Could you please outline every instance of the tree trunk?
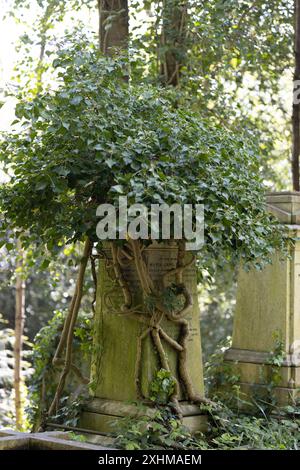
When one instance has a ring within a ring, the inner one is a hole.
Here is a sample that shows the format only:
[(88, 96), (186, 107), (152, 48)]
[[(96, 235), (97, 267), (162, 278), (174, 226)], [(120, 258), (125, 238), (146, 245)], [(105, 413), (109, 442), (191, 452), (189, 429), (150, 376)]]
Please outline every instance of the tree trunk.
[(106, 55), (111, 55), (121, 50), (127, 50), (128, 46), (129, 24), (128, 4), (128, 0), (98, 0), (99, 24), (99, 46), (102, 53)]
[(16, 289), (15, 316), (15, 333), (14, 356), (14, 379), (15, 401), (16, 429), (22, 430), (23, 422), (23, 413), (21, 389), (22, 381), (22, 355), (23, 333), (25, 317), (25, 283), (19, 270), (23, 265), (23, 251), (20, 243), (18, 240), (18, 254), (20, 258), (17, 262)]
[[(21, 388), (22, 384), (22, 356), (23, 334), (25, 319), (25, 282), (21, 275), (18, 271), (23, 267), (24, 253), (19, 239), (17, 242), (17, 251), (19, 259), (16, 265), (16, 278), (15, 317), (15, 335), (14, 358), (14, 378), (15, 400), (16, 428), (21, 431), (23, 424), (23, 412)], [(55, 8), (55, 4), (49, 4), (46, 9), (42, 21), (42, 28), (40, 32), (40, 52), (38, 64), (36, 70), (36, 92), (39, 93), (42, 88), (42, 78), (44, 70), (43, 65), (46, 43), (47, 39), (46, 34), (51, 24), (49, 22)]]
[(186, 37), (187, 15), (187, 2), (184, 0), (164, 0), (162, 15), (163, 15), (161, 40), (160, 57), (162, 82), (167, 85), (178, 86), (182, 66), (185, 62), (186, 52)]
[[(292, 126), (293, 135), (292, 160), (292, 172), (293, 190), (299, 191), (299, 163), (300, 141), (300, 103), (296, 102), (294, 95), (293, 103)], [(295, 0), (294, 5), (295, 3), (295, 58), (294, 81), (294, 87), (299, 86), (300, 74), (300, 0)]]

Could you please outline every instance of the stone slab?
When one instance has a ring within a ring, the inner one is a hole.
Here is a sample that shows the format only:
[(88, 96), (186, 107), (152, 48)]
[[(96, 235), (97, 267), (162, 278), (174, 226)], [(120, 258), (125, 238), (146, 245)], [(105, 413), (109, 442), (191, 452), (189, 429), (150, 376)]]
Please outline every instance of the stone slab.
[[(82, 413), (79, 425), (83, 428), (106, 433), (116, 433), (118, 430), (118, 426), (119, 420), (125, 417), (137, 417), (146, 416), (153, 417), (157, 410), (153, 407), (147, 406), (140, 407), (133, 404), (120, 401), (104, 400), (105, 399), (94, 398), (85, 408), (83, 413)], [(187, 426), (193, 432), (207, 430), (207, 416), (201, 412), (199, 406), (184, 402), (180, 402), (180, 404), (183, 416), (183, 424)]]
[(272, 372), (272, 367), (270, 363), (270, 354), (274, 350), (276, 338), (281, 340), (285, 357), (280, 368), (280, 382), (274, 393), (281, 404), (291, 403), (297, 395), (296, 389), (300, 386), (300, 225), (300, 192), (282, 192), (267, 195), (267, 201), (268, 209), (282, 222), (286, 224), (291, 236), (295, 239), (295, 244), (291, 249), (289, 258), (284, 258), (278, 253), (273, 256), (272, 264), (268, 265), (261, 272), (253, 269), (246, 273), (241, 266), (239, 270), (236, 309), (234, 319), (232, 346), (225, 354), (225, 361), (235, 368), (235, 372), (239, 375), (242, 388), (249, 393), (249, 397), (258, 391), (262, 394), (268, 393), (268, 386)]
[[(286, 387), (276, 387), (272, 390), (272, 394), (276, 400), (276, 405), (280, 407), (284, 407), (289, 404), (296, 404), (300, 397), (300, 393), (299, 389), (293, 389)], [(252, 384), (240, 382), (242, 383), (239, 383), (241, 391), (243, 395), (242, 398), (245, 402), (248, 397), (250, 403), (253, 398), (264, 400), (269, 403), (269, 393), (267, 389), (264, 385), (258, 384)], [(240, 409), (247, 410), (247, 404), (241, 402), (239, 405)], [(249, 409), (251, 404), (249, 403)]]
[[(232, 372), (239, 377), (241, 382), (254, 383), (258, 384), (262, 384), (269, 385), (272, 381), (272, 375), (274, 371), (271, 365), (261, 363), (257, 364), (249, 362), (231, 362), (227, 360), (227, 364), (230, 364)], [(294, 388), (300, 388), (300, 367), (279, 366), (278, 374), (279, 373), (277, 385), (281, 387)], [(277, 373), (277, 367), (276, 370)]]
[[(80, 421), (80, 426), (89, 429), (100, 432), (112, 433), (116, 434), (118, 431), (120, 420), (124, 419), (124, 416), (120, 416), (103, 414), (84, 411), (82, 414)], [(192, 433), (201, 432), (207, 432), (207, 415), (199, 414), (200, 415), (188, 416), (183, 416), (183, 424), (189, 428)]]
[[(270, 352), (266, 352), (249, 350), (233, 348), (230, 348), (225, 351), (224, 356), (226, 360), (234, 362), (244, 362), (256, 364), (272, 364), (270, 354)], [(285, 367), (293, 366), (294, 367), (300, 367), (300, 358), (296, 355), (290, 354), (286, 354), (285, 358), (282, 362), (282, 366)]]
[(74, 440), (70, 440), (68, 433), (55, 432), (35, 433), (23, 433), (3, 429), (5, 430), (0, 430), (0, 450), (15, 450), (19, 449), (30, 450), (34, 450), (36, 449), (43, 450), (111, 450), (111, 448), (80, 442)]
[[(107, 268), (105, 260), (100, 260), (98, 290), (97, 295), (94, 336), (94, 351), (92, 363), (92, 381), (95, 385), (94, 396), (105, 399), (128, 402), (137, 400), (137, 396), (134, 379), (137, 347), (137, 338), (146, 327), (135, 319), (130, 318), (120, 313), (123, 297), (120, 287), (113, 281)], [(189, 322), (190, 330), (190, 335), (187, 347), (187, 364), (196, 391), (200, 396), (204, 396), (204, 390), (199, 317), (198, 297), (195, 265), (193, 264), (185, 271), (184, 278), (192, 294), (194, 305), (186, 317)], [(143, 252), (152, 277), (158, 289), (161, 285), (162, 274), (175, 267), (177, 256), (177, 248), (159, 244), (154, 248), (148, 248)], [(160, 365), (152, 344), (152, 340), (149, 335), (143, 343), (141, 384), (144, 396), (149, 395), (149, 385)], [(124, 275), (132, 287), (135, 307), (143, 303), (142, 294), (133, 264), (123, 269)], [(172, 373), (177, 377), (177, 355), (169, 344), (163, 343), (168, 357)], [(179, 332), (178, 326), (164, 319), (161, 325), (171, 337), (177, 339)], [(110, 255), (108, 251), (106, 255), (109, 259)], [(179, 397), (183, 398), (182, 392)]]
[(283, 223), (288, 224), (300, 224), (300, 193), (296, 192), (280, 192), (278, 193), (274, 193), (268, 194), (266, 200), (268, 209), (277, 219)]
[(289, 329), (290, 319), (289, 304), (290, 300), (289, 296), (290, 276), (291, 271), (290, 260), (281, 261), (280, 256), (276, 254), (273, 260), (273, 264), (266, 266), (263, 271), (257, 271), (253, 269), (247, 272), (240, 268), (238, 276), (237, 301), (234, 319), (233, 338), (232, 348), (237, 349), (270, 353), (274, 347), (274, 333), (281, 332), (287, 354), (289, 351)]
[[(107, 414), (114, 416), (139, 416), (144, 415), (153, 416), (157, 410), (154, 407), (137, 405), (133, 403), (127, 403), (122, 401), (110, 400), (98, 398), (93, 398), (92, 401), (85, 406), (85, 411), (96, 413), (100, 413)], [(183, 416), (192, 416), (202, 414), (199, 408), (199, 406), (182, 401), (180, 404)]]

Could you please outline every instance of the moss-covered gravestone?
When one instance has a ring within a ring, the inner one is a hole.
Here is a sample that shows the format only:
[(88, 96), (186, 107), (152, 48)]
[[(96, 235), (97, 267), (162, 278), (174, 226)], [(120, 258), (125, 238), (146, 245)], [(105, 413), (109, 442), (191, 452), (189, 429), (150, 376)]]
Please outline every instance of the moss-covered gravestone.
[(294, 402), (299, 397), (300, 377), (300, 193), (283, 192), (271, 194), (267, 199), (269, 210), (282, 222), (287, 225), (292, 237), (296, 237), (295, 246), (291, 250), (291, 259), (282, 259), (279, 253), (274, 256), (272, 264), (267, 266), (263, 271), (252, 270), (248, 272), (240, 270), (238, 280), (238, 287), (232, 346), (224, 355), (227, 362), (239, 376), (239, 383), (243, 392), (250, 397), (263, 397), (266, 401), (274, 397), (279, 404), (283, 405)]
[[(94, 397), (83, 414), (80, 426), (100, 431), (112, 431), (111, 423), (118, 417), (137, 414), (139, 411), (133, 403), (144, 399), (149, 401), (149, 385), (155, 374), (163, 365), (153, 345), (151, 328), (141, 321), (144, 300), (135, 266), (123, 257), (121, 261), (123, 274), (133, 293), (133, 304), (136, 309), (134, 316), (122, 314), (123, 293), (113, 274), (111, 252), (107, 249), (100, 260), (94, 338), (94, 352), (92, 370), (92, 379), (94, 386)], [(184, 281), (192, 296), (193, 304), (186, 315), (189, 332), (186, 344), (186, 366), (195, 393), (202, 398), (204, 394), (199, 315), (195, 263), (191, 262), (184, 272)], [(158, 291), (163, 281), (163, 275), (176, 267), (177, 257), (177, 248), (164, 243), (144, 249), (143, 256), (149, 273)], [(161, 340), (170, 369), (175, 377), (179, 378), (180, 361), (178, 357), (178, 352), (171, 344), (172, 339), (180, 343), (180, 326), (164, 318), (158, 326), (169, 337), (167, 342), (161, 335)], [(179, 400), (183, 415), (183, 422), (193, 430), (202, 429), (206, 418), (199, 412), (199, 406), (185, 403), (185, 392), (180, 385)], [(140, 394), (137, 385), (138, 379), (140, 387)]]

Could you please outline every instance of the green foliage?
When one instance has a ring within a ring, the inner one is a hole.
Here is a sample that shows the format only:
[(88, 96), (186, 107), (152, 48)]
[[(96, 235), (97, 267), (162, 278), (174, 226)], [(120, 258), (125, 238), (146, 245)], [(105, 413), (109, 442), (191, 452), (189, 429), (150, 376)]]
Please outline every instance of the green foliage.
[(160, 369), (156, 374), (150, 385), (150, 398), (155, 407), (149, 410), (145, 406), (137, 405), (137, 411), (138, 417), (126, 417), (116, 423), (118, 428), (116, 442), (119, 447), (127, 450), (150, 449), (181, 449), (198, 448), (198, 443), (192, 436), (186, 427), (181, 424), (177, 417), (173, 407), (169, 402), (174, 389), (175, 382), (170, 372)]
[[(37, 427), (43, 419), (43, 415), (54, 395), (59, 375), (58, 370), (54, 369), (52, 365), (52, 359), (60, 337), (63, 325), (64, 315), (61, 311), (56, 311), (46, 326), (41, 329), (34, 340), (31, 359), (34, 368), (34, 372), (29, 383), (29, 398), (30, 402), (27, 411), (31, 425)], [(79, 414), (86, 390), (76, 392), (76, 382), (69, 381), (65, 395), (61, 399), (61, 405), (59, 408), (59, 413), (53, 417), (53, 421), (73, 426), (77, 424)], [(89, 363), (91, 351), (91, 320), (84, 315), (81, 315), (74, 332), (74, 351), (75, 361), (80, 357), (81, 362), (78, 366), (82, 369), (85, 363)]]
[(282, 336), (279, 331), (277, 331), (273, 333), (274, 346), (271, 352), (270, 351), (269, 363), (278, 368), (282, 365), (286, 355), (284, 348), (284, 343), (281, 336)]
[(126, 74), (124, 60), (103, 59), (93, 47), (77, 43), (59, 52), (54, 62), (60, 82), (57, 90), (42, 93), (31, 100), (20, 101), (16, 110), (20, 129), (6, 136), (1, 148), (3, 160), (15, 177), (1, 188), (0, 198), (4, 219), (4, 229), (12, 226), (24, 229), (22, 236), (24, 245), (34, 242), (40, 246), (46, 246), (49, 254), (68, 241), (81, 240), (87, 235), (95, 240), (96, 208), (102, 202), (117, 204), (120, 194), (128, 195), (129, 203), (138, 202), (148, 206), (153, 203), (174, 203), (205, 204), (205, 235), (206, 241), (201, 260), (202, 267), (208, 267), (213, 259), (226, 260), (240, 257), (259, 266), (262, 260), (269, 260), (274, 248), (282, 245), (281, 229), (265, 211), (263, 190), (256, 151), (242, 135), (234, 136), (219, 126), (210, 124), (199, 115), (186, 110), (173, 108), (172, 93), (147, 86), (132, 86), (119, 79)]
[(254, 414), (259, 410), (265, 417), (277, 411), (280, 415), (276, 393), (276, 387), (280, 386), (282, 379), (282, 365), (286, 355), (283, 342), (278, 331), (273, 333), (274, 343), (274, 347), (270, 352), (267, 364), (261, 365), (259, 373), (261, 383), (265, 385), (260, 389), (253, 389), (251, 397), (247, 396), (241, 391), (239, 383), (241, 379), (238, 372), (237, 363), (228, 362), (224, 360), (224, 353), (231, 345), (231, 340), (224, 340), (219, 344), (214, 353), (210, 355), (208, 360), (205, 364), (205, 372), (204, 372), (206, 391), (206, 395), (222, 402), (230, 407), (240, 408)]
[[(7, 321), (3, 320), (1, 313), (0, 315), (0, 404), (0, 427), (8, 427), (14, 429), (15, 427), (15, 413), (14, 390), (14, 354), (13, 350), (14, 346), (14, 331), (7, 326)], [(22, 400), (22, 407), (28, 403), (27, 396), (27, 388), (26, 383), (29, 382), (33, 371), (32, 372), (31, 364), (28, 360), (30, 343), (28, 343), (27, 338), (23, 337), (24, 345), (23, 356), (21, 364), (23, 381), (21, 382)], [(28, 423), (26, 419), (23, 419), (23, 430), (27, 430)]]
[(267, 400), (270, 406), (277, 406), (277, 398), (274, 392), (274, 387), (280, 386), (282, 379), (282, 366), (284, 361), (286, 357), (286, 353), (284, 347), (284, 343), (281, 336), (280, 331), (276, 331), (273, 333), (274, 345), (273, 349), (270, 353), (268, 363), (270, 364), (268, 376), (268, 385), (267, 383), (268, 396)]
[(300, 432), (299, 405), (284, 407), (278, 406), (274, 392), (274, 387), (278, 386), (281, 380), (281, 370), (282, 362), (285, 356), (283, 345), (280, 335), (276, 332), (274, 336), (274, 347), (270, 354), (269, 362), (270, 366), (267, 375), (264, 375), (264, 380), (266, 393), (245, 398), (238, 384), (240, 379), (236, 372), (234, 367), (224, 362), (224, 351), (230, 344), (221, 344), (219, 350), (211, 356), (206, 365), (205, 372), (207, 393), (214, 401), (212, 405), (202, 406), (203, 411), (209, 412), (210, 424), (209, 432), (206, 437), (210, 448), (227, 450), (240, 448), (245, 449), (257, 449), (298, 450), (300, 445)]
[(208, 361), (205, 364), (205, 372), (204, 372), (206, 392), (207, 396), (221, 399), (227, 403), (234, 405), (236, 405), (239, 398), (239, 388), (237, 384), (239, 380), (239, 376), (234, 371), (230, 364), (226, 363), (224, 360), (224, 352), (230, 345), (230, 341), (225, 340), (219, 344), (219, 345), (215, 352), (210, 356)]
[(269, 416), (251, 416), (236, 412), (228, 407), (223, 403), (218, 403), (216, 406), (205, 409), (210, 413), (210, 420), (211, 428), (209, 433), (206, 437), (210, 449), (234, 450), (238, 448), (247, 450), (248, 449), (267, 450), (265, 449), (282, 450), (298, 450), (300, 447), (300, 419), (295, 415), (294, 417), (287, 413), (282, 413), (281, 419)]
[[(63, 319), (63, 314), (57, 311), (49, 321), (47, 326), (43, 327), (37, 335), (33, 344), (32, 357), (32, 361), (34, 368), (34, 373), (29, 388), (30, 405), (27, 410), (30, 422), (33, 426), (41, 412), (41, 406), (45, 407), (44, 401), (49, 400), (55, 390), (55, 383), (53, 383), (53, 372), (51, 363), (55, 348), (60, 336)], [(47, 380), (47, 387), (45, 386), (46, 382), (46, 377), (51, 377), (52, 380)]]
[[(183, 21), (181, 41), (176, 41), (177, 30), (172, 23), (173, 8), (171, 16), (160, 0), (144, 0), (142, 8), (139, 1), (133, 4), (133, 13), (140, 10), (151, 11), (151, 16), (144, 13), (143, 24), (138, 23), (134, 30), (133, 43), (137, 50), (137, 54), (141, 59), (132, 70), (133, 76), (140, 81), (143, 76), (152, 83), (160, 82), (164, 56), (168, 51), (172, 52), (181, 64), (181, 75), (178, 88), (178, 99), (182, 106), (188, 106), (201, 110), (202, 114), (212, 120), (223, 124), (234, 132), (245, 131), (254, 139), (259, 141), (261, 152), (261, 162), (263, 173), (272, 188), (285, 189), (290, 183), (288, 164), (291, 144), (290, 139), (290, 128), (291, 100), (287, 99), (287, 91), (292, 89), (289, 72), (293, 65), (293, 0), (210, 0), (187, 1), (188, 12)], [(165, 41), (162, 25), (167, 26), (169, 41)], [(166, 4), (181, 5), (179, 1), (171, 0)]]
[[(284, 450), (300, 450), (300, 411), (298, 405), (278, 408), (272, 403), (253, 407), (251, 416), (238, 410), (238, 404), (248, 404), (243, 399), (236, 384), (239, 378), (228, 368), (224, 368), (221, 354), (215, 354), (208, 365), (206, 374), (210, 387), (209, 391), (215, 400), (210, 405), (201, 405), (201, 411), (208, 414), (208, 430), (204, 435), (200, 433), (193, 436), (179, 421), (168, 406), (161, 406), (157, 402), (155, 411), (146, 414), (146, 408), (137, 408), (138, 417), (132, 418), (124, 418), (118, 425), (120, 432), (117, 437), (117, 443), (119, 447), (129, 450), (148, 449), (173, 449), (248, 450), (252, 449), (263, 450), (269, 449)], [(162, 369), (154, 380), (156, 393), (160, 396), (164, 393), (163, 383), (165, 374)], [(228, 384), (227, 390), (217, 396), (213, 385), (220, 385)], [(274, 358), (277, 353), (273, 353)]]
[(162, 407), (150, 415), (142, 415), (138, 418), (125, 418), (118, 422), (118, 434), (116, 438), (116, 443), (118, 447), (128, 450), (163, 449), (179, 449), (183, 450), (188, 449), (199, 448), (199, 444), (192, 436), (187, 428), (181, 424), (179, 420), (175, 417), (170, 408), (166, 407)]
[(68, 435), (70, 439), (78, 442), (86, 442), (86, 437), (83, 435), (72, 432), (69, 432)]
[(251, 450), (300, 450), (300, 429), (299, 408), (293, 418), (289, 413), (282, 414), (280, 419), (273, 417), (251, 416), (232, 410), (223, 403), (219, 402), (212, 407), (206, 407), (202, 410), (209, 413), (209, 433), (192, 436), (187, 429), (178, 422), (165, 416), (163, 421), (159, 412), (151, 419), (147, 416), (127, 422), (122, 429), (122, 433), (118, 436), (117, 441), (119, 446), (128, 450), (147, 449), (189, 449), (234, 450), (238, 449)]
[[(25, 298), (26, 314), (26, 318), (24, 332), (31, 342), (38, 332), (48, 321), (52, 316), (54, 310), (65, 310), (71, 300), (74, 287), (73, 281), (81, 255), (81, 246), (70, 245), (58, 255), (56, 259), (52, 259), (50, 263), (43, 263), (41, 259), (36, 259), (30, 249), (26, 253), (26, 264), (23, 273), (26, 278), (26, 294)], [(9, 327), (14, 327), (15, 305), (14, 289), (15, 281), (15, 275), (14, 268), (16, 260), (15, 250), (8, 253), (3, 247), (1, 251), (3, 255), (0, 260), (0, 311), (8, 322)], [(81, 304), (81, 311), (88, 315), (91, 311), (92, 294), (94, 287), (90, 267), (88, 265), (83, 296)]]
[[(175, 284), (173, 284), (162, 290), (159, 298), (161, 303), (166, 311), (170, 312), (175, 310), (179, 310), (182, 303), (178, 297), (180, 293), (180, 288)], [(158, 297), (156, 293), (156, 295), (148, 295), (145, 299), (145, 304), (147, 307), (148, 311), (154, 311), (157, 301)]]
[(87, 399), (87, 394), (79, 394), (74, 400), (73, 396), (71, 400), (69, 395), (62, 396), (60, 400), (60, 405), (58, 410), (56, 414), (51, 418), (51, 422), (62, 424), (66, 426), (77, 427), (78, 423), (83, 406)]
[(176, 383), (174, 378), (170, 372), (164, 369), (160, 369), (156, 374), (150, 385), (150, 399), (157, 404), (161, 405), (168, 404), (169, 400), (172, 395), (174, 391), (175, 385)]
[(233, 321), (236, 299), (236, 267), (227, 266), (217, 268), (211, 277), (206, 273), (202, 273), (202, 277), (198, 286), (198, 300), (200, 309), (201, 327), (201, 336), (202, 354), (204, 363), (208, 360), (211, 355), (217, 351), (222, 341), (230, 340), (233, 329)]
[[(250, 138), (259, 140), (262, 167), (265, 177), (273, 188), (285, 189), (289, 183), (288, 164), (290, 149), (290, 105), (284, 92), (292, 87), (289, 71), (293, 65), (293, 0), (287, 0), (237, 0), (189, 0), (184, 3), (188, 6), (188, 14), (184, 17), (180, 34), (172, 24), (175, 9), (182, 9), (182, 2), (178, 0), (169, 0), (163, 4), (160, 0), (138, 0), (130, 3), (130, 15), (134, 20), (131, 25), (130, 54), (136, 58), (131, 68), (131, 77), (133, 82), (147, 81), (153, 84), (161, 83), (164, 57), (170, 51), (182, 65), (180, 81), (177, 91), (177, 99), (182, 105), (201, 110), (202, 115), (227, 127), (234, 132), (249, 132)], [(93, 27), (86, 19), (85, 24), (80, 24), (80, 15), (73, 15), (75, 11), (84, 11), (86, 6), (94, 10), (90, 16), (96, 18), (96, 0), (44, 0), (13, 0), (10, 14), (18, 21), (24, 21), (24, 11), (37, 5), (35, 18), (32, 24), (26, 24), (26, 33), (20, 38), (22, 45), (19, 57), (17, 80), (22, 87), (24, 80), (32, 81), (38, 67), (47, 72), (51, 80), (51, 61), (54, 39), (61, 36), (61, 26), (70, 26), (78, 31)], [(44, 39), (47, 43), (43, 63), (37, 57)], [(166, 31), (169, 41), (165, 41), (162, 25)], [(95, 33), (92, 40), (96, 45), (98, 41)]]
[(14, 427), (14, 407), (13, 384), (13, 349), (14, 335), (13, 330), (9, 329), (0, 315), (0, 399), (1, 403), (0, 412), (0, 426)]
[[(160, 59), (169, 47), (156, 40), (165, 14), (161, 9), (161, 2), (146, 0), (142, 8), (154, 7), (156, 14), (154, 26), (134, 42), (142, 59), (132, 63), (132, 100), (128, 98), (127, 85), (114, 83), (115, 77), (122, 75), (122, 66), (99, 59), (94, 51), (80, 53), (81, 45), (74, 49), (77, 63), (72, 63), (72, 49), (65, 51), (54, 64), (58, 71), (60, 85), (56, 91), (43, 94), (32, 101), (21, 103), (17, 110), (24, 130), (10, 136), (3, 147), (3, 156), (9, 169), (14, 171), (14, 179), (1, 193), (6, 214), (6, 228), (12, 225), (28, 229), (27, 244), (34, 242), (41, 247), (43, 258), (38, 262), (46, 268), (49, 259), (69, 240), (82, 239), (86, 233), (95, 235), (95, 207), (105, 196), (105, 202), (116, 200), (117, 195), (129, 191), (133, 201), (146, 202), (153, 200), (171, 202), (183, 194), (181, 200), (191, 202), (191, 194), (208, 205), (209, 224), (206, 228), (208, 253), (203, 252), (200, 266), (211, 269), (224, 264), (232, 254), (257, 263), (258, 258), (269, 258), (273, 246), (281, 243), (262, 211), (262, 192), (257, 172), (264, 164), (264, 176), (274, 181), (273, 161), (287, 157), (289, 150), (288, 117), (280, 96), (280, 78), (292, 62), (292, 0), (241, 0), (222, 0), (189, 2), (188, 34), (183, 50), (176, 51), (178, 57), (185, 55), (186, 64), (183, 68), (180, 89), (175, 97), (147, 87), (137, 87), (133, 84), (146, 77), (152, 83), (159, 79), (157, 51)], [(284, 418), (281, 422), (239, 415), (222, 406), (211, 418), (217, 422), (207, 442), (200, 445), (216, 448), (234, 448), (239, 445), (278, 448), (298, 448), (299, 422)], [(207, 332), (215, 331), (214, 338), (228, 336), (228, 296), (217, 290), (211, 290), (205, 311), (218, 310), (223, 320), (211, 323), (206, 316)], [(60, 21), (67, 6), (80, 7), (85, 1), (60, 2), (37, 0), (42, 8), (53, 7), (52, 13), (40, 18), (38, 42), (48, 36), (54, 20)], [(149, 433), (137, 429), (137, 442), (142, 434), (146, 443), (149, 435), (157, 442), (159, 432), (165, 438), (178, 424), (158, 419), (160, 425), (151, 423)], [(221, 382), (235, 384), (237, 378), (220, 368), (220, 356), (215, 356), (215, 369), (210, 365), (208, 380), (212, 387)], [(271, 359), (270, 391), (278, 383), (282, 349), (279, 341)], [(256, 162), (256, 150), (251, 150), (241, 137), (234, 136), (246, 127), (252, 141), (258, 137), (262, 154)], [(173, 110), (173, 101), (201, 110), (201, 117)], [(169, 386), (167, 377), (161, 377), (154, 392), (163, 401)], [(27, 50), (34, 49), (32, 36), (22, 38)], [(15, 6), (30, 7), (31, 2), (15, 0)], [(187, 180), (183, 159), (193, 170)], [(44, 360), (53, 343), (45, 341)], [(204, 116), (217, 123), (215, 127), (205, 121)], [(166, 299), (172, 307), (172, 289)], [(281, 172), (276, 184), (283, 185)], [(13, 248), (10, 240), (6, 245), (7, 249)], [(172, 440), (161, 445), (172, 446)], [(234, 131), (224, 131), (223, 125)], [(165, 391), (159, 386), (165, 381)], [(215, 349), (211, 343), (206, 350)], [(70, 408), (66, 402), (64, 413)], [(132, 5), (134, 11), (141, 5)]]

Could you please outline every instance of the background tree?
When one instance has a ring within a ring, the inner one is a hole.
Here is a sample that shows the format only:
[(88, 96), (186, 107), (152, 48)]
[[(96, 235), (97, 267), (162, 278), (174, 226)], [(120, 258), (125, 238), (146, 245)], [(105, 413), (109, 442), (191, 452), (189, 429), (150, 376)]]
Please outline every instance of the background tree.
[[(293, 103), (293, 113), (292, 117), (293, 135), (292, 162), (292, 172), (293, 188), (295, 191), (299, 191), (299, 163), (300, 141), (300, 104), (296, 102), (294, 96)], [(294, 89), (298, 88), (300, 81), (300, 0), (295, 0), (295, 58), (294, 81)]]
[[(16, 278), (15, 315), (15, 321), (14, 366), (14, 380), (15, 402), (16, 425), (17, 429), (22, 430), (23, 426), (23, 406), (22, 391), (23, 387), (22, 366), (22, 356), (23, 336), (26, 312), (25, 303), (25, 293), (24, 264), (24, 254), (20, 238), (16, 239), (17, 251)], [(44, 59), (47, 41), (47, 34), (51, 26), (54, 16), (58, 14), (63, 17), (64, 7), (63, 2), (58, 2), (54, 0), (46, 2), (44, 9), (44, 13), (42, 13), (38, 27), (39, 42), (40, 50), (39, 57), (35, 72), (36, 76), (36, 83), (35, 92), (38, 93), (42, 91), (42, 78), (45, 70)]]
[(128, 48), (129, 30), (128, 0), (98, 0), (99, 30), (99, 46), (103, 54), (110, 55), (117, 50), (124, 50)]
[[(293, 0), (275, 0), (271, 3), (265, 0), (250, 1), (218, 0), (209, 1), (186, 1), (188, 14), (186, 18), (184, 48), (177, 40), (177, 55), (184, 57), (184, 64), (181, 68), (181, 78), (178, 92), (187, 105), (201, 110), (202, 114), (234, 130), (246, 130), (252, 138), (259, 140), (261, 153), (261, 165), (270, 188), (285, 188), (290, 186), (289, 164), (291, 151), (290, 102), (282, 90), (288, 90), (291, 85), (289, 81), (293, 60)], [(134, 29), (133, 42), (143, 59), (135, 68), (137, 79), (141, 74), (150, 81), (157, 83), (160, 76), (160, 59), (162, 52), (158, 46), (163, 30), (164, 15), (163, 2), (155, 1), (144, 1), (144, 11), (151, 12), (146, 16), (148, 23), (147, 29), (142, 23)], [(176, 34), (173, 30), (173, 39)]]
[[(28, 34), (31, 27), (28, 23), (27, 28), (28, 33), (22, 36), (19, 50), (23, 51), (23, 58), (16, 67), (15, 78), (22, 81), (29, 93), (33, 96), (42, 91), (42, 77), (49, 67), (49, 62), (45, 61), (45, 54), (47, 52), (47, 44), (51, 43), (51, 33), (54, 25), (62, 22), (66, 14), (73, 8), (77, 9), (88, 3), (87, 1), (59, 2), (55, 0), (42, 1), (34, 2), (38, 8), (39, 14), (32, 35)], [(15, 400), (15, 408), (16, 424), (18, 429), (22, 429), (23, 425), (23, 400), (21, 394), (23, 388), (22, 371), (23, 362), (22, 357), (23, 334), (25, 321), (25, 276), (31, 275), (25, 267), (25, 258), (20, 239), (12, 241), (16, 243), (16, 260), (15, 289), (16, 287), (14, 325), (15, 331), (14, 354), (14, 378)], [(12, 4), (11, 14), (20, 21), (24, 21), (22, 12), (27, 9), (32, 8), (32, 2), (22, 2), (15, 0)], [(30, 51), (28, 46), (36, 46), (40, 49), (36, 61), (31, 56)], [(32, 340), (39, 328), (34, 329), (34, 321), (29, 325), (29, 332)], [(7, 298), (12, 296), (7, 295), (5, 302), (4, 311), (9, 312), (9, 308), (10, 302), (7, 302)], [(35, 297), (32, 291), (28, 297), (29, 300)], [(47, 305), (47, 319), (50, 312), (48, 303)], [(13, 306), (11, 302), (11, 312), (13, 312)], [(27, 307), (31, 308), (32, 313), (32, 307), (28, 303)], [(35, 274), (34, 277), (42, 277)], [(9, 292), (8, 286), (5, 291)], [(43, 324), (41, 319), (40, 327)], [(27, 283), (32, 286), (32, 282)], [(33, 310), (37, 312), (41, 310)], [(27, 265), (29, 260), (26, 260)], [(55, 307), (58, 307), (57, 302)]]
[(181, 0), (163, 0), (162, 5), (162, 20), (160, 44), (158, 48), (159, 57), (161, 65), (161, 77), (164, 84), (169, 85), (178, 86), (182, 67), (184, 66), (186, 61), (187, 46), (187, 24), (188, 2)]
[(21, 242), (18, 239), (17, 243), (18, 259), (16, 266), (16, 283), (15, 306), (15, 329), (14, 352), (14, 380), (15, 404), (16, 426), (18, 430), (22, 430), (23, 426), (23, 419), (22, 388), (23, 379), (22, 374), (22, 358), (23, 336), (25, 317), (25, 281), (22, 273), (24, 258)]

